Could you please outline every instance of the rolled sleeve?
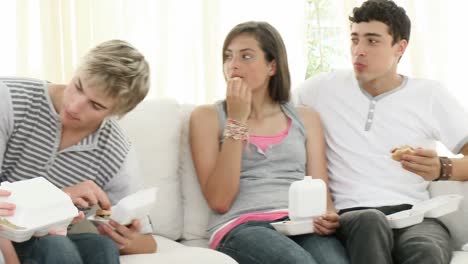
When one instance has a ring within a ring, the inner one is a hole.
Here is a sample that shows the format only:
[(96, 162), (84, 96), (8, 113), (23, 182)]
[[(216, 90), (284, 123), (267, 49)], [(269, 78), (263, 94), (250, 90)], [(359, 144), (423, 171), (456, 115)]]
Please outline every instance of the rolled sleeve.
[(433, 114), (436, 124), (437, 137), (444, 144), (455, 154), (459, 153), (463, 146), (468, 143), (468, 114), (466, 110), (454, 96), (446, 89), (445, 89), (440, 85), (435, 89), (433, 99)]

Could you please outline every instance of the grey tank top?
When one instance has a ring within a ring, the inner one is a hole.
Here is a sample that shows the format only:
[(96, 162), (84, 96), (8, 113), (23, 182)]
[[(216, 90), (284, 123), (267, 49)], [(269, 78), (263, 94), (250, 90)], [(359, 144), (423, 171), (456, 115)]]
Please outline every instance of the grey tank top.
[[(288, 207), (288, 193), (290, 184), (295, 181), (302, 180), (305, 175), (306, 161), (306, 134), (305, 129), (299, 114), (291, 103), (281, 105), (282, 110), (292, 122), (287, 135), (280, 143), (268, 147), (265, 152), (253, 144), (249, 143), (243, 149), (239, 191), (229, 211), (223, 214), (213, 213), (208, 224), (208, 232), (210, 236), (215, 231), (224, 224), (246, 213), (255, 213), (271, 211)], [(224, 100), (216, 104), (220, 125), (223, 129), (226, 121), (226, 113)], [(223, 144), (222, 131), (220, 138), (220, 144)]]

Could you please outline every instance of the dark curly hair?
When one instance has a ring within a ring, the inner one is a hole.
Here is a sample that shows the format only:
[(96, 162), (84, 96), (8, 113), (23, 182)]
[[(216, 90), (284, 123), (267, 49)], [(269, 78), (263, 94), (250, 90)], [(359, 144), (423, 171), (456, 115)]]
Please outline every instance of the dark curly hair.
[(353, 8), (353, 15), (348, 18), (353, 23), (376, 21), (382, 22), (388, 26), (389, 34), (393, 37), (393, 41), (392, 45), (401, 40), (404, 39), (409, 42), (411, 27), (411, 22), (404, 9), (398, 6), (392, 0), (368, 0), (359, 7)]

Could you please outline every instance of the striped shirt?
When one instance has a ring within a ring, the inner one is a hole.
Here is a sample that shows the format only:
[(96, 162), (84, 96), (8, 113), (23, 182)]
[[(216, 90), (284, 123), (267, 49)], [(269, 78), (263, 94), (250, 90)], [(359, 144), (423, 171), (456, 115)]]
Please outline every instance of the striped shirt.
[(32, 79), (8, 78), (0, 78), (1, 88), (8, 90), (1, 94), (9, 94), (9, 99), (3, 97), (1, 101), (9, 100), (10, 108), (10, 118), (12, 116), (13, 130), (9, 132), (8, 141), (5, 147), (0, 173), (0, 180), (12, 182), (42, 176), (60, 188), (71, 186), (86, 180), (92, 180), (102, 189), (120, 170), (130, 148), (130, 143), (125, 137), (114, 118), (106, 120), (97, 131), (89, 135), (76, 144), (63, 150), (58, 150), (60, 142), (62, 125), (49, 96), (46, 82)]
[[(83, 139), (78, 143), (58, 152), (61, 138), (61, 122), (49, 96), (47, 82), (38, 80), (22, 78), (0, 78), (0, 180), (12, 182), (42, 176), (60, 188), (71, 186), (86, 180), (92, 180), (105, 191), (112, 204), (116, 204), (119, 200), (141, 188), (142, 181), (138, 171), (136, 154), (129, 141), (124, 135), (115, 119), (109, 119), (103, 122), (99, 129)], [(145, 234), (153, 232), (149, 218), (140, 219), (142, 228), (139, 232)]]

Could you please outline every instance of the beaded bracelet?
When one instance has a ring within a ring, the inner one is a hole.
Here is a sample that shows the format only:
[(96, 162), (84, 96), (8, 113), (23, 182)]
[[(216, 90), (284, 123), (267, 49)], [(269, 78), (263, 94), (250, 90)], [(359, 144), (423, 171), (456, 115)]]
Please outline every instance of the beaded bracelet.
[(224, 132), (224, 136), (223, 134), (224, 139), (229, 138), (230, 138), (237, 141), (240, 140), (244, 142), (248, 142), (249, 138), (248, 127), (244, 124), (236, 120), (229, 118), (228, 117), (225, 127)]

